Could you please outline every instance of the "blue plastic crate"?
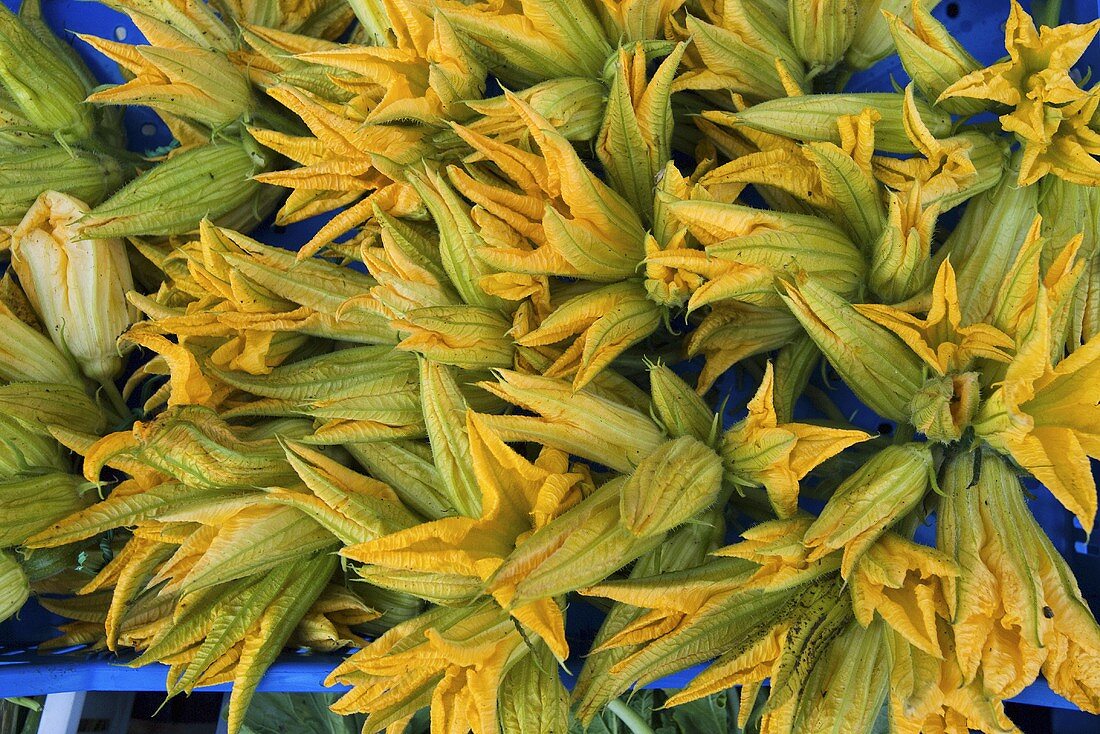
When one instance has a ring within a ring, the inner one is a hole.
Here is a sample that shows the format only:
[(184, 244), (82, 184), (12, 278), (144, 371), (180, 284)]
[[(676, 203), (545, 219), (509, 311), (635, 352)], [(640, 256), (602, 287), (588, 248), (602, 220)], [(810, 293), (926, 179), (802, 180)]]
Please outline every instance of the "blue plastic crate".
[[(0, 624), (0, 697), (48, 694), (69, 691), (163, 691), (168, 666), (154, 664), (137, 669), (126, 667), (125, 660), (106, 653), (90, 654), (77, 649), (38, 653), (34, 646), (53, 636), (59, 619), (32, 602), (16, 618)], [(127, 17), (98, 3), (85, 0), (42, 0), (43, 13), (51, 27), (73, 45), (102, 82), (122, 81), (114, 65), (77, 39), (75, 33), (85, 33), (140, 44), (144, 39)], [(1044, 488), (1035, 486), (1032, 510), (1057, 547), (1069, 560), (1093, 609), (1100, 609), (1100, 540), (1087, 541), (1083, 530)], [(934, 13), (977, 59), (989, 63), (1004, 55), (1003, 26), (1008, 0), (943, 0)], [(260, 691), (305, 692), (338, 692), (347, 688), (324, 688), (323, 681), (342, 656), (287, 653), (271, 666), (260, 685)], [(1065, 711), (1069, 718), (1059, 719), (1056, 730), (1063, 734), (1100, 730), (1095, 717), (1078, 718), (1068, 713), (1077, 709), (1039, 680), (1013, 701)], [(168, 144), (171, 138), (162, 122), (150, 109), (130, 108), (123, 119), (132, 150), (146, 153)], [(908, 79), (895, 56), (854, 76), (848, 88), (859, 91), (891, 89), (892, 83), (904, 84)], [(262, 241), (295, 250), (310, 238), (328, 217), (322, 216), (286, 227), (264, 227), (257, 235)], [(599, 624), (599, 613), (581, 602), (570, 607), (571, 637), (580, 650)], [(885, 423), (846, 391), (836, 391), (832, 397), (859, 427), (875, 432)], [(1063, 0), (1063, 19), (1086, 23), (1100, 15), (1100, 0)], [(701, 666), (665, 678), (651, 685), (656, 688), (681, 688), (700, 670)], [(1100, 42), (1094, 42), (1082, 59), (1082, 71), (1091, 68), (1100, 73)], [(744, 391), (733, 375), (726, 376), (718, 386), (722, 393)], [(6, 6), (17, 8), (19, 0), (2, 0)], [(226, 691), (231, 686), (225, 685), (203, 690)], [(579, 671), (580, 658), (568, 667)]]

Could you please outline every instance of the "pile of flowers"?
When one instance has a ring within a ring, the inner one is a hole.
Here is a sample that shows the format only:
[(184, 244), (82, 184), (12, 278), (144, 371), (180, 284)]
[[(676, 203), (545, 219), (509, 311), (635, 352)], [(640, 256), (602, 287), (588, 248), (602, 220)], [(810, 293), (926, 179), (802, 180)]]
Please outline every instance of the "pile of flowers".
[[(743, 719), (756, 710), (762, 732), (870, 731), (884, 714), (894, 732), (1017, 732), (1002, 706), (1040, 676), (1080, 708), (1100, 713), (1100, 629), (1068, 566), (1030, 512), (1024, 481), (1036, 479), (1090, 532), (1098, 506), (1089, 457), (1100, 457), (1100, 91), (1074, 70), (1100, 23), (1042, 26), (1012, 0), (1005, 29), (1006, 60), (983, 67), (919, 1), (807, 0), (110, 0), (146, 37), (144, 45), (80, 36), (125, 71), (125, 84), (99, 86), (29, 0), (18, 15), (0, 10), (0, 235), (10, 263), (0, 284), (0, 613), (13, 615), (29, 596), (71, 620), (51, 644), (136, 651), (131, 664), (168, 663), (168, 695), (233, 681), (229, 726), (235, 733), (263, 672), (287, 646), (351, 652), (329, 679), (352, 687), (334, 710), (368, 714), (366, 732), (401, 732), (415, 712), (430, 706), (433, 732), (565, 732), (569, 710), (586, 722), (630, 688), (706, 663), (670, 706), (739, 685)], [(174, 134), (174, 146), (144, 157), (125, 152), (117, 117), (124, 105), (151, 106)], [(891, 92), (846, 93), (850, 75), (896, 53), (911, 81)], [(247, 236), (264, 220), (290, 224), (330, 215), (296, 253)], [(567, 633), (569, 610), (586, 602), (607, 612), (590, 646)], [(882, 421), (878, 435), (856, 428), (829, 396), (847, 389)], [(572, 694), (559, 674), (572, 655)], [(730, 375), (755, 387), (739, 398)]]

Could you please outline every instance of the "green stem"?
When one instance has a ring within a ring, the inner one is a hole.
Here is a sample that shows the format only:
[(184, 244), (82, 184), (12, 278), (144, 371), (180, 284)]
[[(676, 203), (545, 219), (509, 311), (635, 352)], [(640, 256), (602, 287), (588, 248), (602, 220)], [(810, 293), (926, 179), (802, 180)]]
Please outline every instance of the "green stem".
[(133, 413), (126, 404), (119, 391), (113, 382), (109, 380), (104, 380), (100, 384), (112, 408), (122, 423), (130, 424), (133, 418)]
[(639, 714), (631, 709), (620, 699), (614, 699), (608, 705), (608, 709), (614, 713), (633, 734), (655, 734), (654, 730), (649, 726)]
[(898, 445), (912, 441), (915, 435), (915, 430), (913, 426), (906, 422), (898, 423), (895, 429), (893, 444)]
[(1035, 0), (1032, 7), (1033, 17), (1037, 25), (1045, 25), (1051, 27), (1056, 27), (1059, 23), (1061, 12), (1062, 0)]

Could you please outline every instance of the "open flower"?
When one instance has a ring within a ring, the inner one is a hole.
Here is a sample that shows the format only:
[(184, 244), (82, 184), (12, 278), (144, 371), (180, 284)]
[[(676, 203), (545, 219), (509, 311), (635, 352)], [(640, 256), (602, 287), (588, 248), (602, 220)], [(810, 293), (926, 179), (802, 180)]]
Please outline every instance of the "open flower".
[(905, 539), (896, 533), (885, 533), (857, 563), (849, 579), (854, 612), (857, 620), (865, 627), (870, 625), (877, 615), (906, 640), (928, 654), (942, 657), (937, 628), (937, 618), (949, 620), (947, 582), (958, 574), (958, 569), (950, 559), (940, 552)]
[(939, 375), (967, 370), (978, 357), (1006, 363), (1015, 344), (1009, 336), (989, 324), (979, 323), (963, 325), (954, 271), (949, 261), (945, 260), (941, 265), (932, 288), (931, 305), (923, 319), (893, 307), (871, 304), (859, 304), (854, 307), (863, 315), (895, 333), (930, 367)]
[(790, 517), (797, 509), (799, 482), (817, 465), (854, 444), (872, 438), (859, 430), (846, 430), (795, 422), (779, 423), (774, 404), (774, 375), (772, 365), (769, 361), (761, 385), (748, 406), (748, 415), (725, 432), (722, 442), (722, 455), (728, 472), (737, 480), (753, 486), (764, 486), (775, 512), (781, 517)]
[(1089, 127), (1100, 98), (1096, 89), (1085, 93), (1071, 77), (1071, 70), (1100, 29), (1100, 19), (1084, 25), (1068, 24), (1052, 28), (1044, 26), (1037, 29), (1032, 19), (1017, 1), (1013, 0), (1005, 31), (1005, 45), (1009, 55), (1008, 60), (975, 71), (960, 79), (942, 92), (940, 99), (959, 97), (987, 100), (1015, 108), (1000, 118), (1005, 130), (1015, 133), (1023, 142), (1024, 154), (1018, 180), (1021, 187), (1033, 183), (1049, 172), (1075, 182), (1095, 185), (1100, 182), (1100, 163), (1090, 157), (1100, 154), (1100, 135)]
[(942, 661), (912, 645), (901, 636), (887, 629), (884, 636), (891, 664), (889, 698), (888, 703), (892, 730), (904, 734), (921, 734), (925, 732), (941, 732), (945, 734), (966, 734), (974, 730), (997, 734), (1021, 734), (1006, 714), (1001, 698), (984, 690), (980, 681), (967, 681), (950, 652), (953, 647), (950, 626), (941, 620), (937, 626), (941, 649), (949, 652)]
[(606, 482), (583, 500), (519, 543), (490, 581), (489, 587), (498, 598), (504, 590), (512, 603), (518, 605), (563, 594), (598, 582), (660, 545), (669, 531), (699, 515), (716, 502), (722, 487), (721, 459), (709, 448), (694, 438), (685, 436), (664, 443), (643, 460), (629, 476), (616, 478)]
[(433, 725), (452, 732), (471, 731), (477, 734), (494, 734), (499, 731), (498, 692), (508, 670), (530, 653), (524, 638), (508, 615), (490, 601), (456, 608), (438, 607), (398, 625), (346, 660), (332, 672), (327, 680), (351, 685), (352, 690), (341, 698), (332, 709), (338, 713), (368, 712), (367, 731), (400, 730), (417, 710), (431, 705)]
[[(601, 696), (614, 697), (633, 684), (650, 682), (679, 669), (718, 657), (716, 662), (677, 697), (680, 703), (743, 682), (742, 700), (749, 710), (763, 680), (771, 675), (774, 685), (783, 684), (776, 665), (782, 658), (787, 669), (798, 653), (796, 645), (787, 648), (784, 642), (802, 614), (825, 614), (841, 600), (842, 612), (850, 615), (835, 579), (836, 559), (808, 563), (800, 543), (807, 525), (805, 517), (796, 520), (774, 521), (753, 529), (747, 544), (736, 544), (720, 554), (745, 557), (715, 558), (682, 571), (602, 583), (583, 592), (649, 610), (603, 644), (604, 649), (633, 644), (637, 648), (612, 666), (601, 684)], [(810, 634), (815, 624), (811, 621), (801, 632)]]
[[(477, 414), (469, 413), (466, 418), (474, 478), (480, 493), (481, 512), (475, 517), (450, 517), (419, 525), (343, 550), (345, 557), (383, 569), (469, 576), (480, 583), (490, 579), (524, 536), (551, 521), (584, 494), (585, 474), (570, 471), (567, 456), (549, 448), (534, 462), (527, 461), (497, 438)], [(553, 598), (548, 597), (530, 603), (510, 608), (511, 614), (547, 642), (558, 658), (563, 660), (567, 654), (561, 610)], [(510, 604), (513, 592), (499, 584), (493, 592), (502, 605)]]
[(1038, 300), (1033, 311), (1034, 327), (1024, 339), (1006, 372), (1005, 379), (983, 404), (975, 421), (976, 433), (993, 447), (1010, 456), (1047, 486), (1058, 500), (1077, 516), (1087, 532), (1092, 528), (1097, 509), (1097, 493), (1089, 461), (1090, 456), (1100, 458), (1100, 410), (1091, 387), (1100, 376), (1100, 338), (1095, 337), (1061, 361), (1052, 362), (1050, 315), (1045, 287), (1040, 287)]
[(879, 156), (874, 157), (875, 177), (890, 189), (916, 195), (923, 207), (938, 205), (941, 211), (947, 211), (979, 193), (996, 185), (1001, 179), (1006, 157), (1006, 147), (1000, 139), (974, 131), (965, 131), (949, 136), (933, 132), (920, 110), (914, 88), (911, 83), (905, 90), (902, 112), (902, 122), (906, 136), (919, 155), (906, 158)]

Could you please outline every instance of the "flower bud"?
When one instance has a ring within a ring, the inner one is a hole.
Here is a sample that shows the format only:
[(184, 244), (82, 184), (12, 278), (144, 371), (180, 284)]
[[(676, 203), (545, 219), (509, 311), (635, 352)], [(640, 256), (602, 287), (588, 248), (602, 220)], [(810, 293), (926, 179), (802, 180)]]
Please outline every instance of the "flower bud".
[[(875, 148), (889, 152), (902, 153), (913, 153), (917, 149), (906, 132), (904, 121), (904, 95), (900, 93), (861, 93), (857, 94), (821, 94), (773, 99), (730, 115), (731, 119), (752, 129), (802, 141), (822, 141), (842, 145), (837, 119), (843, 116), (857, 116), (866, 109), (874, 109), (879, 115), (879, 121), (875, 125)], [(950, 115), (936, 110), (922, 100), (916, 100), (916, 106), (921, 118), (933, 135), (942, 136), (949, 134), (951, 127)]]
[(62, 471), (67, 469), (66, 463), (62, 457), (59, 444), (47, 434), (35, 432), (28, 427), (25, 422), (7, 414), (0, 414), (0, 478), (12, 477), (30, 472), (51, 469)]
[(410, 182), (431, 214), (439, 233), (439, 250), (440, 263), (451, 284), (465, 303), (488, 308), (500, 307), (501, 303), (499, 299), (487, 293), (478, 286), (479, 280), (493, 271), (477, 255), (477, 250), (485, 245), (470, 217), (470, 208), (443, 176), (429, 170), (420, 173), (411, 172), (409, 176)]
[(855, 36), (860, 7), (860, 0), (791, 0), (787, 3), (789, 32), (796, 50), (811, 69), (811, 74), (833, 68), (844, 56)]
[(884, 14), (891, 12), (907, 15), (911, 4), (911, 0), (861, 0), (854, 37), (845, 56), (845, 64), (855, 70), (867, 69), (896, 50)]
[(802, 326), (786, 307), (761, 307), (736, 301), (725, 301), (715, 305), (696, 329), (687, 336), (686, 349), (688, 357), (704, 354), (706, 361), (698, 380), (697, 391), (701, 394), (706, 392), (718, 378), (739, 361), (748, 357), (782, 348), (800, 335)]
[(109, 434), (89, 447), (85, 453), (84, 476), (90, 481), (97, 480), (104, 466), (121, 459), (146, 466), (195, 488), (224, 489), (253, 489), (258, 486), (279, 485), (297, 480), (297, 475), (286, 461), (282, 445), (284, 439), (301, 439), (305, 431), (284, 426), (280, 437), (252, 436), (256, 431), (229, 425), (210, 409), (198, 406), (181, 406), (167, 409), (151, 421), (134, 423), (132, 430)]
[(869, 283), (874, 293), (886, 303), (899, 303), (924, 290), (932, 280), (933, 272), (931, 257), (932, 240), (939, 211), (937, 204), (923, 208), (919, 190), (901, 194), (890, 193), (887, 223), (872, 246)]
[(930, 378), (910, 402), (911, 423), (931, 440), (947, 443), (959, 440), (970, 425), (978, 409), (980, 398), (979, 374), (973, 372)]
[(53, 523), (84, 508), (88, 504), (82, 500), (80, 490), (83, 483), (80, 477), (61, 470), (0, 482), (0, 548), (21, 545), (30, 537), (44, 530)]
[(998, 306), (997, 293), (1017, 256), (1037, 213), (1039, 186), (1018, 186), (1015, 171), (1009, 169), (991, 192), (975, 198), (966, 208), (965, 212), (937, 255), (950, 260), (955, 270), (963, 323), (978, 322)]
[(494, 590), (514, 585), (515, 593), (510, 602), (515, 607), (540, 599), (564, 594), (597, 583), (659, 545), (664, 540), (664, 532), (636, 535), (626, 527), (620, 511), (620, 495), (630, 481), (627, 477), (619, 477), (606, 483), (579, 503), (520, 541), (489, 582), (489, 589)]
[(501, 731), (543, 733), (564, 732), (568, 730), (568, 694), (556, 669), (557, 663), (549, 647), (544, 643), (537, 643), (531, 646), (531, 651), (510, 667), (500, 685), (498, 696)]
[(685, 49), (685, 44), (679, 44), (654, 72), (652, 80), (646, 81), (646, 54), (642, 44), (636, 44), (631, 53), (620, 47), (602, 126), (596, 142), (596, 152), (610, 184), (627, 199), (647, 220), (652, 219), (654, 196), (654, 183), (671, 155), (673, 120), (670, 98), (673, 80)]
[[(69, 140), (80, 140), (91, 136), (95, 125), (91, 107), (84, 104), (84, 98), (90, 90), (85, 80), (73, 67), (70, 60), (37, 35), (28, 25), (4, 6), (0, 8), (0, 82), (18, 106), (23, 116), (38, 130), (49, 135), (57, 134)], [(44, 26), (35, 23), (34, 29), (46, 32)]]
[(59, 350), (48, 338), (16, 316), (6, 305), (0, 304), (0, 380), (9, 382), (58, 383), (83, 391), (83, 379), (73, 361)]
[(718, 455), (699, 440), (689, 436), (684, 436), (665, 443), (641, 462), (622, 488), (620, 495), (621, 522), (633, 535), (646, 537), (663, 533), (687, 521), (714, 502), (722, 486), (722, 462)]
[(534, 6), (499, 6), (495, 8), (471, 5), (454, 4), (438, 10), (476, 55), (508, 88), (526, 88), (542, 80), (573, 76), (595, 77), (612, 51), (598, 17), (589, 6), (555, 0), (541, 0)]
[(19, 611), (30, 596), (30, 588), (28, 578), (12, 554), (5, 552), (0, 552), (0, 622), (9, 618)]
[[(599, 80), (580, 77), (565, 77), (546, 81), (516, 93), (516, 97), (527, 104), (550, 123), (558, 132), (571, 141), (581, 141), (593, 139), (599, 130), (604, 113), (607, 89)], [(515, 114), (513, 107), (505, 96), (467, 102), (469, 107), (484, 116), (468, 124), (470, 130), (510, 144), (521, 143), (529, 137), (528, 128)]]
[(307, 441), (322, 444), (422, 436), (424, 428), (417, 382), (418, 372), (415, 356), (383, 347), (368, 346), (340, 350), (276, 367), (267, 374), (252, 375), (234, 371), (210, 369), (218, 378), (235, 387), (266, 399), (247, 403), (226, 413), (225, 417), (305, 415), (318, 420), (319, 424)]
[(683, 380), (665, 365), (657, 364), (649, 368), (650, 385), (653, 408), (663, 427), (674, 437), (690, 436), (709, 444), (713, 439), (718, 425), (715, 414), (701, 397)]
[(772, 14), (766, 4), (741, 0), (725, 0), (709, 23), (688, 13), (683, 28), (674, 27), (678, 38), (691, 38), (685, 57), (686, 72), (677, 77), (673, 90), (721, 90), (743, 95), (754, 100), (777, 98), (787, 94), (787, 85), (802, 87), (806, 81), (801, 60), (778, 17)]
[(560, 357), (542, 372), (548, 377), (558, 377), (573, 374), (574, 388), (583, 388), (599, 373), (630, 347), (653, 334), (661, 324), (662, 308), (648, 298), (645, 289), (637, 281), (624, 281), (598, 288), (566, 300), (545, 318), (538, 328), (517, 338), (515, 343), (528, 347), (562, 343), (567, 345)]
[(509, 333), (512, 324), (497, 311), (476, 306), (456, 305), (411, 309), (400, 319), (394, 322), (395, 328), (405, 336), (397, 348), (418, 353), (432, 361), (468, 369), (484, 369), (514, 366), (514, 345)]
[(108, 156), (74, 148), (66, 150), (51, 140), (36, 138), (32, 143), (22, 142), (17, 145), (0, 145), (0, 171), (4, 171), (0, 183), (0, 225), (13, 225), (19, 221), (41, 193), (48, 190), (63, 192), (94, 205), (108, 197), (123, 181), (123, 171), (118, 162)]
[(29, 299), (54, 342), (62, 351), (72, 355), (87, 376), (101, 382), (111, 381), (123, 367), (116, 341), (136, 319), (136, 312), (127, 301), (126, 295), (134, 286), (124, 243), (117, 239), (83, 239), (76, 224), (88, 210), (87, 204), (64, 194), (48, 191), (40, 196), (14, 231), (12, 245), (12, 265)]
[(908, 404), (923, 382), (924, 367), (919, 357), (892, 333), (862, 315), (850, 304), (812, 279), (805, 279), (796, 286), (788, 283), (784, 300), (807, 332), (854, 393), (869, 407), (882, 417), (897, 421), (907, 420), (909, 413)]
[(82, 388), (67, 384), (40, 382), (14, 382), (0, 387), (0, 414), (14, 417), (28, 430), (41, 436), (50, 436), (50, 426), (61, 425), (80, 432), (99, 435), (105, 427), (105, 418), (96, 404)]
[(427, 519), (434, 520), (456, 513), (454, 503), (443, 488), (443, 481), (435, 464), (428, 443), (410, 440), (389, 440), (346, 444), (345, 447), (355, 460), (368, 470), (370, 475), (382, 481), (392, 488), (404, 504), (411, 508)]
[(220, 51), (194, 46), (164, 47), (157, 45), (133, 45), (81, 35), (82, 39), (129, 71), (133, 78), (122, 84), (101, 89), (88, 97), (89, 102), (120, 105), (146, 105), (158, 111), (204, 124), (213, 129), (219, 129), (234, 123), (250, 112), (255, 103), (249, 78)]
[(109, 237), (182, 234), (195, 230), (204, 218), (215, 220), (253, 200), (264, 186), (251, 177), (266, 166), (267, 161), (244, 143), (227, 142), (210, 144), (181, 151), (142, 174), (86, 215), (81, 222), (84, 236)]
[[(912, 2), (912, 28), (908, 26), (902, 18), (892, 13), (885, 13), (886, 20), (904, 68), (926, 98), (937, 101), (946, 89), (963, 77), (978, 69), (981, 65), (953, 38), (942, 24), (932, 16), (925, 2)], [(986, 109), (988, 105), (982, 101), (963, 98), (950, 98), (937, 102), (936, 106), (954, 114), (971, 115)]]
[(590, 388), (575, 390), (568, 381), (502, 370), (497, 373), (498, 381), (480, 383), (481, 387), (503, 399), (537, 415), (489, 415), (482, 418), (505, 441), (536, 441), (623, 472), (630, 471), (663, 442), (664, 437), (648, 416), (596, 392)]
[(835, 550), (843, 549), (841, 573), (846, 578), (866, 551), (895, 523), (911, 511), (921, 501), (930, 485), (933, 469), (933, 456), (927, 444), (913, 444), (888, 446), (875, 455), (837, 487), (820, 515), (807, 530), (804, 540), (806, 547), (812, 549), (809, 560), (821, 558)]

